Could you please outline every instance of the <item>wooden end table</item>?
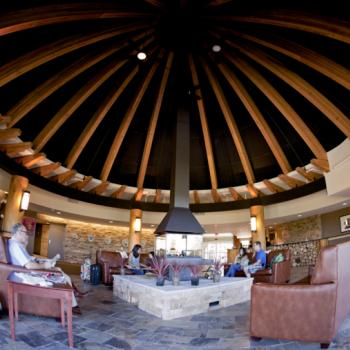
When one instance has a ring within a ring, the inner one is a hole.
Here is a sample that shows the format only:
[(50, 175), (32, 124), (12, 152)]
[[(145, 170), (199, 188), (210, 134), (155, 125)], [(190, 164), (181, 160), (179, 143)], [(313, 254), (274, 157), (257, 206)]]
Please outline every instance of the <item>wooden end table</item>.
[(66, 306), (68, 335), (68, 343), (69, 347), (73, 347), (72, 315), (72, 298), (73, 288), (68, 283), (62, 284), (53, 283), (53, 286), (46, 287), (37, 285), (26, 284), (21, 279), (16, 276), (15, 272), (11, 272), (7, 279), (8, 289), (8, 302), (11, 337), (15, 341), (15, 324), (14, 320), (19, 321), (18, 312), (18, 294), (23, 294), (60, 300), (61, 310), (61, 323), (64, 328), (65, 326), (65, 304)]

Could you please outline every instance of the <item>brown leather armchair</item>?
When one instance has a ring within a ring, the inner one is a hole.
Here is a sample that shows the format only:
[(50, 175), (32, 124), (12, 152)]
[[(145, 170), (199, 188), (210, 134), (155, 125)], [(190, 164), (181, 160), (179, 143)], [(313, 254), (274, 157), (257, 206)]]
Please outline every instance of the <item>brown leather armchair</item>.
[(327, 348), (341, 324), (350, 312), (350, 300), (349, 296), (350, 284), (350, 270), (348, 266), (348, 258), (350, 254), (350, 241), (336, 246), (329, 246), (321, 249), (309, 284), (291, 284), (278, 285), (258, 283), (252, 286), (251, 295), (251, 306), (250, 335), (255, 338), (269, 338), (321, 343), (321, 348)]
[[(254, 283), (262, 282), (267, 283), (286, 283), (290, 280), (291, 270), (291, 253), (289, 249), (281, 249), (279, 250), (274, 250), (270, 251), (267, 255), (266, 262), (266, 268), (255, 273), (250, 276), (254, 278)], [(281, 253), (284, 257), (284, 261), (275, 264), (271, 264), (273, 258)], [(238, 277), (243, 277), (245, 276), (243, 271), (239, 271), (236, 275)]]
[[(49, 299), (27, 295), (19, 294), (18, 299), (19, 311), (40, 316), (48, 316), (58, 318), (60, 318), (60, 305), (59, 300)], [(33, 271), (20, 266), (10, 264), (9, 254), (7, 248), (7, 237), (2, 237), (0, 232), (0, 300), (3, 307), (7, 309), (8, 305), (7, 284), (7, 278), (10, 273), (14, 271), (20, 272), (24, 272)], [(37, 272), (41, 270), (35, 270)]]

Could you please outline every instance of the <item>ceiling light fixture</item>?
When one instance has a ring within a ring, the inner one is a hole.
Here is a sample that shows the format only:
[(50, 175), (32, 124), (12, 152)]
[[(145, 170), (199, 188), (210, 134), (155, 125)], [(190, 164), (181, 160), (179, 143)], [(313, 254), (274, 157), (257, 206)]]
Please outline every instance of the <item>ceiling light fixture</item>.
[(220, 52), (221, 50), (221, 46), (217, 44), (216, 44), (212, 46), (212, 51), (216, 53)]
[(30, 198), (30, 191), (23, 191), (21, 200), (20, 205), (20, 209), (21, 211), (25, 211), (28, 210)]
[(141, 51), (137, 53), (137, 58), (142, 61), (146, 59), (147, 57), (146, 53)]
[(251, 216), (250, 218), (250, 222), (251, 232), (256, 232), (257, 230), (257, 220), (256, 216)]

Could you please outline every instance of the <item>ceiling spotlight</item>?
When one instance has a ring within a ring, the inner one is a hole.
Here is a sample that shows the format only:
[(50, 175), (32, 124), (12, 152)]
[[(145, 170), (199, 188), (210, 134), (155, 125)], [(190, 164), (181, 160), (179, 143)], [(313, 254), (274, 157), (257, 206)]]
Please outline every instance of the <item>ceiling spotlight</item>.
[(345, 202), (343, 202), (342, 205), (345, 206), (348, 204)]
[(59, 211), (55, 212), (59, 215), (61, 215), (61, 212)]
[(142, 61), (146, 59), (147, 57), (146, 53), (141, 51), (142, 52), (138, 52), (137, 54), (137, 58)]
[(109, 220), (109, 224), (110, 222), (111, 224), (115, 222), (113, 220)]
[(212, 47), (212, 51), (217, 53), (218, 52), (222, 51), (221, 50), (221, 46), (216, 44), (217, 45), (213, 45)]

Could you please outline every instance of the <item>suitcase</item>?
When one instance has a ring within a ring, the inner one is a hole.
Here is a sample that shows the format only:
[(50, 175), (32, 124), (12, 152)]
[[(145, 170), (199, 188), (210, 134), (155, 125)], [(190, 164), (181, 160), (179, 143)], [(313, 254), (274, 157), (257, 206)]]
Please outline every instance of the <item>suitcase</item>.
[(101, 275), (101, 268), (99, 264), (94, 264), (90, 266), (90, 283), (94, 285), (98, 285), (100, 283)]

